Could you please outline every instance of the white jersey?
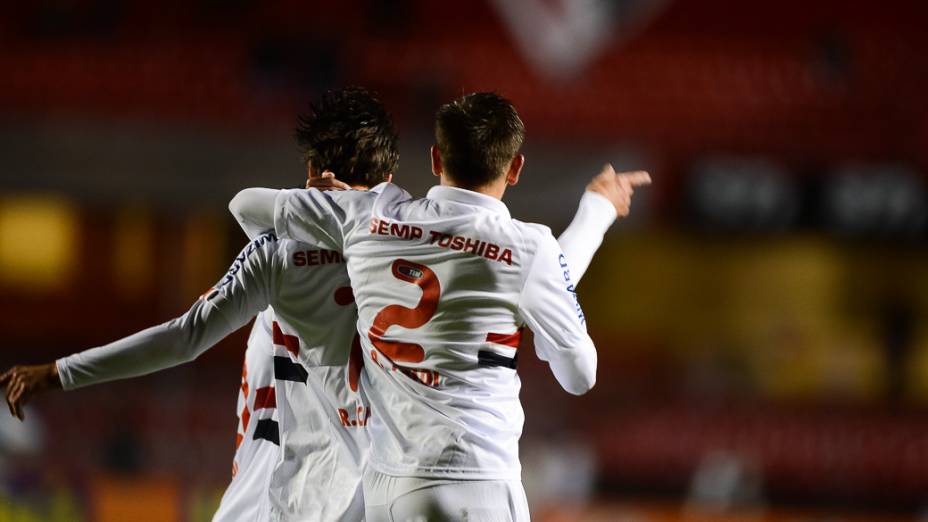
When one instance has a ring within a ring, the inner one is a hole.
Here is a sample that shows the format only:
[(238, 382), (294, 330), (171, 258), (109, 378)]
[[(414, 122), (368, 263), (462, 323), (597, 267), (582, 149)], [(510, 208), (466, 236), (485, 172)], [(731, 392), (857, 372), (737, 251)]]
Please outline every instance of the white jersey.
[[(238, 410), (239, 419), (233, 477), (214, 520), (359, 520), (364, 515), (359, 483), (369, 444), (364, 428), (372, 414), (358, 385), (363, 362), (355, 329), (357, 314), (343, 258), (331, 251), (292, 241), (278, 240), (270, 235), (259, 235), (241, 252), (225, 277), (180, 317), (110, 344), (57, 360), (62, 386), (68, 390), (112, 380), (142, 375), (190, 361), (264, 309), (254, 323), (246, 352)], [(596, 194), (585, 193), (574, 221), (560, 239), (576, 271), (583, 272), (615, 217), (610, 203)], [(267, 387), (273, 375), (273, 394)]]
[(241, 316), (254, 313), (254, 308), (269, 304), (273, 307), (272, 334), (275, 353), (274, 362), (282, 455), (271, 476), (269, 491), (272, 520), (351, 520), (362, 507), (361, 474), (369, 446), (366, 431), (370, 410), (359, 387), (361, 369), (359, 347), (355, 341), (356, 309), (342, 254), (296, 241), (278, 241), (271, 233), (259, 237), (252, 243), (260, 246), (244, 254), (226, 277), (205, 300), (223, 308), (231, 302)]
[(242, 370), (242, 380), (236, 412), (239, 419), (235, 440), (235, 451), (232, 467), (232, 480), (223, 495), (218, 509), (213, 518), (214, 522), (260, 521), (268, 520), (269, 506), (268, 491), (271, 474), (279, 457), (279, 433), (273, 359), (272, 331), (266, 320), (270, 312), (266, 311), (258, 315), (249, 335)]
[[(373, 443), (369, 464), (376, 470), (390, 475), (465, 479), (519, 479), (518, 443), (524, 419), (519, 397), (520, 381), (515, 369), (521, 329), (526, 326), (534, 332), (537, 355), (551, 365), (554, 375), (567, 391), (580, 395), (595, 384), (596, 356), (575, 291), (566, 257), (547, 227), (513, 220), (503, 202), (475, 192), (444, 186), (433, 188), (425, 199), (414, 199), (393, 184), (384, 183), (370, 191), (320, 192), (316, 190), (286, 190), (275, 193), (273, 220), (279, 236), (316, 243), (345, 253), (359, 311), (358, 327), (365, 357), (365, 379), (374, 412), (369, 428)], [(248, 212), (238, 212), (240, 221), (249, 221)]]
[(358, 520), (363, 512), (361, 476), (369, 445), (366, 433), (370, 410), (360, 390), (361, 358), (354, 328), (357, 313), (342, 254), (265, 234), (254, 239), (236, 259), (226, 276), (179, 318), (102, 347), (81, 352), (57, 361), (64, 389), (144, 374), (191, 360), (222, 338), (242, 326), (253, 316), (273, 305), (257, 319), (249, 341), (239, 407), (241, 441), (236, 454), (235, 475), (215, 520)]

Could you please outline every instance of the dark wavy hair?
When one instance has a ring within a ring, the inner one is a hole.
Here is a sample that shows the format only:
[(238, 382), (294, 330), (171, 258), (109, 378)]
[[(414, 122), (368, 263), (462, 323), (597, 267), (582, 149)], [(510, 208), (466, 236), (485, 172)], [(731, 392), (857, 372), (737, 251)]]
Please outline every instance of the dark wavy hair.
[(376, 94), (361, 87), (352, 86), (325, 92), (318, 101), (311, 103), (307, 112), (299, 116), (295, 136), (306, 163), (318, 174), (327, 170), (334, 173), (338, 179), (350, 185), (372, 187), (382, 182), (397, 169), (399, 160), (398, 139), (391, 117)]
[(442, 166), (447, 176), (464, 188), (474, 188), (484, 186), (503, 175), (521, 147), (524, 139), (525, 127), (511, 101), (493, 92), (478, 92), (463, 96), (440, 107), (436, 116), (435, 139), (441, 158)]

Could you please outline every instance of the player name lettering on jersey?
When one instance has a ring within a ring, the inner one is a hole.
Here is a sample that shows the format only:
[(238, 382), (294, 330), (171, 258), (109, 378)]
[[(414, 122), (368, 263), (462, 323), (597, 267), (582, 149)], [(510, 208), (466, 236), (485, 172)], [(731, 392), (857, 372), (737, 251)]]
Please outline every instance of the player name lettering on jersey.
[(345, 263), (345, 259), (341, 253), (335, 251), (322, 249), (308, 250), (296, 252), (292, 255), (294, 266), (316, 266), (337, 263)]
[[(385, 357), (386, 362), (390, 365), (389, 371), (399, 372), (427, 386), (437, 388), (441, 386), (444, 380), (437, 370), (414, 368), (402, 366), (391, 361), (389, 357)], [(378, 351), (375, 349), (370, 351), (370, 355), (373, 362), (377, 364), (381, 369), (388, 370), (388, 369), (381, 361), (378, 355)]]
[[(507, 264), (511, 266), (513, 261), (513, 251), (508, 248), (503, 249), (498, 245), (481, 240), (448, 234), (438, 231), (428, 230), (428, 242), (443, 248), (470, 253), (477, 256)], [(422, 239), (424, 235), (423, 229), (414, 225), (392, 223), (378, 218), (372, 218), (369, 231), (373, 234), (393, 236), (408, 240)]]
[(362, 427), (366, 426), (371, 415), (371, 408), (360, 405), (358, 405), (354, 408), (350, 408), (354, 411), (356, 417), (352, 419), (349, 413), (349, 408), (340, 408), (337, 409), (339, 418), (343, 427)]

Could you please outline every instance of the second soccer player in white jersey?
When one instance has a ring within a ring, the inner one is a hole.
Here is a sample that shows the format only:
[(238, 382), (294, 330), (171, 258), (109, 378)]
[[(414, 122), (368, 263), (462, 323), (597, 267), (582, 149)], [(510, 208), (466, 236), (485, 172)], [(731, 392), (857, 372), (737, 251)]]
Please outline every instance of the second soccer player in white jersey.
[[(361, 360), (355, 333), (356, 309), (341, 254), (314, 245), (278, 239), (271, 233), (254, 238), (237, 257), (226, 275), (182, 316), (104, 346), (80, 352), (47, 365), (14, 368), (2, 375), (12, 412), (20, 416), (22, 404), (33, 394), (47, 387), (69, 389), (146, 374), (190, 361), (259, 313), (248, 341), (237, 410), (239, 421), (232, 479), (213, 520), (220, 521), (310, 520), (351, 521), (362, 519), (361, 472), (369, 447), (365, 428), (371, 412), (359, 388)], [(322, 168), (341, 170), (345, 179), (358, 186), (370, 186), (389, 179), (398, 164), (398, 153), (391, 119), (375, 95), (358, 87), (326, 93), (301, 120), (296, 133), (311, 175)]]
[[(353, 339), (356, 314), (342, 256), (314, 245), (283, 240), (266, 233), (250, 243), (234, 262), (227, 275), (182, 317), (103, 347), (62, 358), (54, 365), (15, 368), (6, 374), (8, 399), (17, 412), (29, 395), (40, 390), (49, 375), (66, 389), (144, 374), (191, 360), (259, 311), (246, 350), (238, 412), (240, 419), (233, 470), (234, 477), (213, 520), (357, 520), (361, 518), (360, 475), (368, 447), (364, 429), (372, 413), (358, 390), (361, 367), (359, 344)], [(348, 89), (328, 94), (302, 122), (299, 133), (312, 177), (314, 163), (346, 171), (344, 178), (359, 188), (387, 178), (396, 165), (395, 140), (388, 117), (376, 99), (361, 89)], [(582, 259), (592, 255), (623, 201), (621, 187), (608, 172), (594, 179), (571, 227), (561, 238)], [(365, 135), (350, 147), (337, 146), (331, 135)], [(351, 134), (352, 124), (366, 132)]]
[[(528, 520), (528, 509), (521, 483), (518, 444), (523, 422), (515, 360), (522, 326), (534, 331), (536, 354), (549, 363), (557, 380), (569, 393), (584, 394), (595, 383), (596, 357), (570, 273), (584, 271), (592, 253), (566, 256), (547, 228), (514, 220), (500, 200), (507, 186), (517, 183), (524, 159), (519, 153), (524, 132), (521, 121), (509, 101), (492, 93), (475, 93), (443, 106), (437, 115), (433, 170), (442, 180), (424, 199), (414, 199), (393, 184), (383, 184), (368, 192), (351, 191), (328, 193), (311, 190), (279, 191), (247, 188), (229, 206), (249, 234), (273, 225), (280, 236), (316, 243), (344, 253), (357, 302), (366, 369), (363, 380), (375, 413), (370, 422), (371, 452), (364, 483), (367, 522), (402, 520)], [(628, 196), (633, 186), (650, 182), (645, 172), (615, 177)]]

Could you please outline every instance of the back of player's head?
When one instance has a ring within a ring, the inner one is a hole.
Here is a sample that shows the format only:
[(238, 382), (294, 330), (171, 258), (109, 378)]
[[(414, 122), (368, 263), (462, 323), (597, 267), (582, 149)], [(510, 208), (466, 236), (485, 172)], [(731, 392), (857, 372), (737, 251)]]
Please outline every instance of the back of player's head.
[(399, 160), (398, 139), (391, 117), (376, 94), (361, 87), (349, 87), (328, 91), (317, 101), (310, 104), (308, 111), (299, 117), (295, 135), (305, 161), (317, 175), (325, 171), (332, 171), (339, 180), (353, 186), (374, 186), (384, 181), (397, 169)]
[(506, 174), (513, 159), (518, 154), (524, 139), (524, 125), (511, 102), (498, 94), (490, 92), (479, 92), (466, 95), (440, 107), (437, 113), (435, 135), (443, 172), (455, 183), (465, 188), (474, 188), (484, 186)]

